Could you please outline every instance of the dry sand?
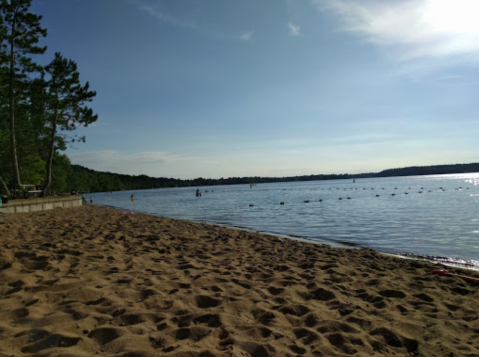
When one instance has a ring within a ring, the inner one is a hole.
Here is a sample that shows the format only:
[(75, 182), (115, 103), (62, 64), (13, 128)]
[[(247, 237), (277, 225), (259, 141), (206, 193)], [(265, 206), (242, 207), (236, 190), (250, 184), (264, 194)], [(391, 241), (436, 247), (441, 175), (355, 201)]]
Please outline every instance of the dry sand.
[[(121, 210), (90, 206), (32, 213), (0, 215), (0, 356), (117, 356), (132, 357), (155, 356), (195, 357), (246, 356), (260, 357), (273, 356), (479, 356), (479, 284), (469, 283), (457, 278), (440, 277), (430, 274), (438, 265), (386, 256), (371, 250), (341, 249), (287, 240), (283, 243), (272, 242), (270, 236), (203, 224), (138, 214), (123, 216)], [(449, 269), (457, 273), (478, 277), (478, 273)]]

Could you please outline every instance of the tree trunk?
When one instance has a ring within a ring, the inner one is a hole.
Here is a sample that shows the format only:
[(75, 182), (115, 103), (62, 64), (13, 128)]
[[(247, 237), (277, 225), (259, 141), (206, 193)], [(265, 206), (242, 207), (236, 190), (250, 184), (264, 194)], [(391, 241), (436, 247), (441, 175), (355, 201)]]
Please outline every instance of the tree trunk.
[(12, 28), (10, 46), (10, 69), (9, 78), (10, 82), (9, 89), (9, 101), (10, 111), (9, 115), (10, 125), (10, 138), (12, 161), (13, 175), (14, 185), (21, 185), (20, 175), (17, 156), (16, 146), (15, 129), (15, 95), (14, 91), (15, 73), (15, 52), (14, 41), (16, 21), (16, 10)]
[(47, 194), (48, 190), (50, 189), (51, 183), (52, 163), (55, 150), (55, 143), (56, 131), (58, 114), (56, 111), (52, 125), (51, 141), (48, 160), (46, 166), (47, 171), (43, 189), (43, 195)]
[(5, 191), (7, 196), (10, 196), (10, 192), (7, 186), (1, 177), (0, 176), (0, 180), (1, 188), (2, 186), (4, 191)]

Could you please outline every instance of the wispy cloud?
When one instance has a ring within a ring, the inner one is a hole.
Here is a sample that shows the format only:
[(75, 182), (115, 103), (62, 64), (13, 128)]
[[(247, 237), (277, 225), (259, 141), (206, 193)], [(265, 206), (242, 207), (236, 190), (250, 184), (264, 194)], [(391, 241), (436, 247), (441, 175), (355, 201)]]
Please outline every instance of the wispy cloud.
[(250, 41), (254, 33), (254, 31), (248, 31), (250, 32), (243, 33), (240, 37), (241, 40), (246, 41)]
[(221, 30), (216, 29), (212, 29), (205, 25), (206, 24), (197, 23), (176, 17), (164, 11), (160, 6), (161, 2), (148, 2), (148, 0), (124, 0), (127, 2), (133, 4), (141, 11), (146, 13), (160, 21), (160, 22), (170, 24), (182, 28), (193, 30), (204, 35), (208, 36), (228, 39), (237, 41), (239, 40), (247, 42), (251, 41), (254, 33), (252, 30), (241, 34), (240, 36), (231, 34)]
[(340, 18), (343, 30), (356, 34), (364, 41), (382, 47), (387, 47), (396, 60), (407, 61), (418, 59), (439, 59), (455, 57), (461, 57), (460, 62), (477, 60), (479, 56), (479, 22), (476, 15), (479, 11), (479, 0), (416, 0), (394, 1), (370, 0), (310, 0), (322, 11), (332, 12)]
[(172, 24), (179, 27), (191, 29), (195, 29), (197, 28), (196, 24), (182, 19), (176, 18), (167, 13), (162, 11), (157, 7), (144, 2), (139, 1), (137, 4), (140, 10), (145, 12), (157, 19), (163, 22)]
[(300, 26), (295, 25), (291, 22), (287, 24), (288, 27), (291, 35), (294, 36), (301, 36), (302, 34), (300, 30)]

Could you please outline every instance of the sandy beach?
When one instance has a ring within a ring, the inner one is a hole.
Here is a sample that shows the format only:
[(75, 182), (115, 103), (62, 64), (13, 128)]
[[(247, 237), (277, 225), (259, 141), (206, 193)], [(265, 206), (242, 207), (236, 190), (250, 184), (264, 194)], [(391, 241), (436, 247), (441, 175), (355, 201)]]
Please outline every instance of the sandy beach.
[[(78, 208), (56, 209), (42, 212), (0, 215), (0, 356), (112, 356), (135, 357), (166, 356), (184, 357), (243, 356), (261, 357), (278, 356), (479, 356), (479, 285), (457, 278), (436, 276), (430, 272), (442, 266), (383, 255), (369, 249), (342, 249), (285, 239), (283, 243), (273, 241), (271, 236), (198, 223), (139, 214), (123, 215), (121, 210), (86, 205)], [(479, 273), (448, 268), (451, 272), (478, 278)]]

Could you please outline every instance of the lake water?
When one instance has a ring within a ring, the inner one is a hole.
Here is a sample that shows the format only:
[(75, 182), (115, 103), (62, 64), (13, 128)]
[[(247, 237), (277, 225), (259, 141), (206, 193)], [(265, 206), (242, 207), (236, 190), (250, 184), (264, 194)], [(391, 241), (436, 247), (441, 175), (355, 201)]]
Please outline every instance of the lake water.
[[(95, 204), (117, 207), (137, 212), (243, 228), (256, 231), (310, 240), (332, 245), (366, 247), (387, 253), (413, 255), (479, 269), (479, 173), (469, 174), (460, 174), (361, 179), (349, 180), (273, 183), (253, 185), (236, 185), (200, 187), (202, 197), (195, 197), (196, 187), (113, 192), (92, 194)], [(131, 193), (135, 195), (135, 201), (130, 200)]]

